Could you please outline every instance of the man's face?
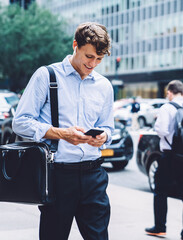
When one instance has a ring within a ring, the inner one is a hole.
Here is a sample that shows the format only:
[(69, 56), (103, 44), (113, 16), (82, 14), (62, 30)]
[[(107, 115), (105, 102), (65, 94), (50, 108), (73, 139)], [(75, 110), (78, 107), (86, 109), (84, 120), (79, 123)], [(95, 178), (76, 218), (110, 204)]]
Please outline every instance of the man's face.
[(90, 44), (87, 44), (79, 48), (76, 45), (75, 50), (73, 56), (71, 60), (71, 63), (76, 70), (80, 75), (82, 79), (83, 79), (91, 73), (94, 69), (102, 60), (104, 56), (105, 55), (98, 55), (94, 46)]

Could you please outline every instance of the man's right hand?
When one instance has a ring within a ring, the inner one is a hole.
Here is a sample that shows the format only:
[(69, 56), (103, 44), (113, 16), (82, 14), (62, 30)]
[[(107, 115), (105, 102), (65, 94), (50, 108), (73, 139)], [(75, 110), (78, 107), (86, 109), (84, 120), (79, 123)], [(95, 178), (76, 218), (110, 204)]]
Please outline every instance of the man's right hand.
[(61, 128), (51, 127), (46, 133), (44, 137), (44, 138), (51, 139), (62, 139), (74, 145), (77, 145), (81, 143), (88, 143), (91, 139), (93, 137), (85, 135), (84, 135), (79, 132), (85, 133), (83, 132), (85, 132), (83, 128), (76, 126), (68, 128)]

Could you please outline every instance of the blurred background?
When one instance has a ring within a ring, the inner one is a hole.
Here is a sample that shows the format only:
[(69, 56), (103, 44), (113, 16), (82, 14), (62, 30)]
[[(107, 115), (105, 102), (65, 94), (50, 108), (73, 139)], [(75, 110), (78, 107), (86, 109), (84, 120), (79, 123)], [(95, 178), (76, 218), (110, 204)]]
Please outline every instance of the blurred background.
[[(0, 100), (0, 142), (6, 144), (12, 132), (11, 124), (17, 104), (32, 74), (38, 67), (62, 60), (68, 54), (73, 54), (72, 43), (75, 30), (78, 24), (88, 21), (98, 22), (106, 26), (111, 37), (112, 41), (111, 55), (105, 57), (101, 64), (97, 67), (97, 71), (107, 77), (113, 86), (115, 99), (114, 106), (115, 130), (111, 146), (102, 153), (106, 163), (112, 163), (113, 170), (123, 170), (133, 157), (142, 172), (149, 176), (150, 189), (153, 190), (153, 181), (154, 171), (157, 167), (158, 159), (160, 155), (158, 142), (159, 140), (153, 128), (160, 107), (166, 102), (166, 87), (169, 81), (176, 79), (183, 81), (183, 0), (58, 0), (0, 0)], [(134, 115), (132, 108), (134, 99), (140, 105), (138, 110)], [(133, 129), (134, 118), (137, 124)]]

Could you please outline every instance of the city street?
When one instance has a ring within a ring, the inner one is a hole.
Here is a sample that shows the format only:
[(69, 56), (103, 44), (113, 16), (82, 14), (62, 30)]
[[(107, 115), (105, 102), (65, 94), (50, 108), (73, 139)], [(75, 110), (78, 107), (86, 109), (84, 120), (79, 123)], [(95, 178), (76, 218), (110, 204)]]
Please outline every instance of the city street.
[(134, 152), (133, 157), (125, 169), (121, 171), (114, 171), (111, 165), (110, 164), (106, 164), (102, 165), (105, 166), (107, 171), (109, 175), (110, 183), (116, 185), (125, 187), (138, 190), (150, 192), (147, 175), (146, 176), (140, 172), (137, 166), (136, 161), (136, 152), (137, 144), (139, 137), (139, 132), (133, 132), (135, 131), (131, 132), (130, 133), (133, 139), (134, 147)]
[[(105, 205), (100, 202), (108, 203), (108, 198), (102, 192), (106, 190), (110, 203), (110, 220), (108, 230), (109, 238), (105, 240), (158, 240), (162, 238), (166, 240), (182, 240), (183, 226), (183, 182), (182, 176), (183, 163), (182, 159), (183, 149), (183, 73), (183, 0), (42, 0), (0, 0), (0, 168), (0, 199), (14, 199), (13, 194), (20, 199), (23, 193), (25, 201), (46, 202), (56, 191), (56, 205), (59, 201), (55, 223), (50, 216), (49, 226), (43, 222), (43, 230), (51, 229), (50, 222), (64, 232), (60, 218), (69, 219), (69, 211), (80, 216), (90, 216), (89, 220), (83, 219), (78, 226), (88, 232), (88, 237), (98, 239), (83, 239), (80, 233), (75, 219), (73, 219), (72, 228), (67, 240), (104, 240), (99, 236), (91, 236), (96, 224), (103, 226), (107, 221), (102, 215)], [(0, 240), (39, 240), (40, 213), (38, 205), (3, 202), (0, 201)], [(166, 236), (148, 236), (144, 229), (154, 227), (154, 207), (156, 212), (156, 227), (148, 232), (155, 232), (156, 228), (164, 229), (160, 221), (166, 219), (162, 211), (167, 209), (164, 205), (163, 191), (169, 196), (175, 196), (180, 199), (169, 197), (166, 230)], [(52, 240), (66, 240), (58, 238), (59, 233), (55, 230), (55, 237), (51, 235)], [(54, 173), (50, 171), (47, 161), (54, 164), (52, 170), (56, 169)], [(77, 203), (85, 205), (85, 209), (80, 209)], [(93, 212), (99, 213), (94, 219)], [(49, 238), (46, 230), (44, 238)], [(111, 140), (110, 147), (105, 144)], [(56, 158), (58, 163), (53, 163)], [(47, 200), (43, 195), (44, 190)], [(65, 210), (66, 214), (59, 210)], [(91, 225), (93, 229), (87, 229)]]
[[(122, 171), (113, 171), (110, 164), (104, 164), (104, 166), (107, 170), (109, 174), (109, 183), (108, 192), (111, 204), (111, 217), (109, 229), (109, 239), (114, 240), (126, 240), (130, 239), (137, 240), (152, 240), (157, 238), (147, 236), (144, 232), (144, 228), (153, 226), (153, 196), (149, 189), (147, 177), (140, 172), (139, 171), (136, 165), (135, 158), (135, 153), (133, 158), (127, 167)], [(6, 203), (0, 203), (0, 239), (5, 240), (38, 240), (39, 212), (36, 206)], [(169, 203), (168, 224), (167, 223), (168, 230), (166, 240), (176, 240), (180, 239), (182, 211), (182, 202), (174, 199), (169, 199)], [(70, 235), (69, 240), (82, 240), (75, 222), (74, 221), (72, 230)], [(132, 133), (136, 150), (136, 145), (139, 133)]]

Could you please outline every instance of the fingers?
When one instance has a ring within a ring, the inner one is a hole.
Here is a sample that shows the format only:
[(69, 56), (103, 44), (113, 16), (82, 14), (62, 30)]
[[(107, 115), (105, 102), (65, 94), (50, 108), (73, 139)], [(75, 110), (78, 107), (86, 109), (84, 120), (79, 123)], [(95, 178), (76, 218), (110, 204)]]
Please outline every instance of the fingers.
[(85, 132), (83, 128), (75, 126), (76, 127), (72, 127), (65, 129), (66, 135), (65, 133), (64, 140), (65, 140), (70, 143), (74, 145), (77, 145), (81, 143), (88, 143), (88, 142), (91, 138), (91, 136), (82, 135), (82, 134), (78, 132), (80, 132), (84, 133)]
[(78, 131), (81, 131), (83, 134), (85, 132), (84, 128), (77, 126), (73, 127)]
[(71, 127), (64, 130), (64, 135), (63, 139), (70, 143), (74, 145), (77, 145), (83, 143), (87, 143), (92, 146), (94, 147), (98, 147), (102, 146), (107, 139), (107, 134), (105, 132), (101, 134), (96, 136), (96, 138), (94, 138), (90, 136), (82, 134), (80, 133), (85, 133), (85, 132), (84, 128), (76, 126), (72, 127)]
[(96, 136), (96, 138), (91, 138), (93, 139), (89, 140), (88, 144), (94, 147), (99, 147), (103, 145), (105, 143), (107, 139), (107, 135), (105, 132), (101, 134)]

